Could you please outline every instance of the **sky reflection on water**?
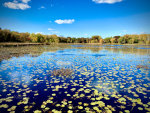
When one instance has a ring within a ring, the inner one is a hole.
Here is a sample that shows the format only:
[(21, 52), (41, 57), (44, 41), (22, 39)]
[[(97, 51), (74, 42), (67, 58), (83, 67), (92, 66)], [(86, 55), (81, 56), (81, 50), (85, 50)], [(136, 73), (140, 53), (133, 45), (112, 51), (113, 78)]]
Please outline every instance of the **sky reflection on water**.
[[(38, 110), (44, 112), (53, 111), (60, 111), (65, 112), (69, 111), (78, 112), (82, 112), (89, 111), (94, 112), (107, 111), (117, 112), (121, 111), (126, 112), (139, 112), (142, 107), (142, 112), (145, 112), (149, 110), (150, 88), (150, 76), (149, 69), (137, 68), (138, 65), (148, 66), (150, 69), (150, 62), (149, 49), (147, 49), (147, 53), (139, 54), (139, 52), (144, 52), (141, 50), (133, 49), (136, 50), (132, 53), (130, 50), (124, 51), (124, 48), (98, 47), (93, 46), (88, 47), (83, 45), (73, 45), (65, 48), (54, 51), (46, 51), (39, 55), (40, 56), (32, 57), (30, 55), (26, 55), (18, 57), (19, 58), (14, 57), (8, 60), (1, 61), (0, 68), (0, 108), (2, 112), (8, 112), (7, 110), (13, 106), (17, 106), (15, 110), (19, 113), (20, 109), (21, 111), (32, 112)], [(59, 76), (51, 76), (50, 72), (56, 69), (63, 69), (61, 68), (73, 70), (73, 76), (66, 78)], [(77, 102), (87, 103), (88, 105), (87, 107)], [(12, 97), (11, 102), (6, 101), (8, 97)], [(132, 108), (134, 103), (137, 105), (133, 108)], [(68, 108), (72, 105), (72, 109)], [(8, 107), (5, 105), (7, 103)], [(105, 104), (104, 106), (100, 104)]]

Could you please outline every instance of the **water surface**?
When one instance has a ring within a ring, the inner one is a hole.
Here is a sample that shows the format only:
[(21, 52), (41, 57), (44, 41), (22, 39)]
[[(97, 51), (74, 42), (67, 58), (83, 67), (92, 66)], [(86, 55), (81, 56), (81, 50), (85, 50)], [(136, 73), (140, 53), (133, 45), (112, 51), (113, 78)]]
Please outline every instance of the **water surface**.
[[(20, 52), (24, 52), (21, 56), (17, 57), (12, 56), (11, 58), (4, 60), (0, 62), (0, 113), (13, 112), (17, 113), (26, 112), (30, 113), (35, 112), (44, 112), (48, 113), (55, 112), (70, 112), (68, 113), (77, 112), (79, 113), (84, 112), (98, 112), (109, 113), (113, 112), (116, 113), (123, 112), (128, 113), (130, 112), (135, 113), (140, 112), (144, 113), (146, 112), (150, 112), (150, 67), (150, 46), (141, 46), (107, 45), (66, 45), (44, 46), (13, 47), (0, 48), (0, 55), (9, 54)], [(72, 74), (66, 77), (62, 76), (53, 76), (52, 71), (60, 69), (68, 69), (72, 70)]]

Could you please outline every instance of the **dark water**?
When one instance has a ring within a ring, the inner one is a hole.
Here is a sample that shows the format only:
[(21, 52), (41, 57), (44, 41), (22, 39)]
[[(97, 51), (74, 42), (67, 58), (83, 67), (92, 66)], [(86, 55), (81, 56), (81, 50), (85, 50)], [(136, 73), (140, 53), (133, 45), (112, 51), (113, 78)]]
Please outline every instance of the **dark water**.
[[(141, 112), (142, 113), (150, 112), (150, 51), (149, 46), (123, 46), (115, 45), (111, 46), (107, 45), (103, 46), (95, 45), (69, 45), (61, 46), (40, 46), (40, 49), (37, 46), (36, 52), (39, 51), (44, 48), (45, 49), (41, 53), (34, 57), (30, 54), (26, 54), (22, 56), (18, 57), (12, 57), (11, 59), (0, 61), (0, 113), (10, 112), (14, 113), (29, 112), (27, 113), (38, 112), (36, 113), (44, 112), (49, 113), (53, 112), (59, 113), (63, 112), (70, 113), (75, 112), (82, 113), (80, 112), (110, 113), (112, 112), (117, 113), (121, 112), (130, 113), (128, 112), (135, 113)], [(60, 69), (68, 69), (72, 70), (72, 74), (66, 77), (62, 76), (52, 76), (52, 71)], [(25, 47), (17, 48), (3, 48), (3, 50), (10, 51), (16, 49), (27, 49), (32, 49), (32, 47)]]

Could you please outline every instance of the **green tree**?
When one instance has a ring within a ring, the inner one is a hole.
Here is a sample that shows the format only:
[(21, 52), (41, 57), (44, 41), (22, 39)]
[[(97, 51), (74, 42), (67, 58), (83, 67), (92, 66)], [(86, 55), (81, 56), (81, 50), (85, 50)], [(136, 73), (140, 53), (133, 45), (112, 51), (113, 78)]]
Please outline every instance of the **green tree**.
[(56, 36), (58, 35), (51, 35), (51, 39), (52, 38), (54, 43), (59, 43), (59, 37)]
[(118, 43), (122, 44), (126, 44), (127, 43), (127, 39), (125, 37), (121, 37), (118, 39)]
[(119, 40), (120, 36), (113, 36), (115, 37), (111, 38), (111, 43), (118, 43), (118, 38)]
[(111, 41), (112, 37), (108, 37), (104, 39), (104, 43), (111, 43)]
[(92, 40), (94, 40), (90, 42), (92, 43), (99, 43), (100, 41), (101, 38), (102, 40), (101, 36), (95, 35), (96, 36), (92, 36)]
[(9, 42), (11, 37), (11, 33), (10, 30), (4, 29), (5, 30), (0, 30), (0, 41), (3, 42)]
[(37, 35), (36, 33), (37, 41), (37, 42), (42, 43), (46, 42), (46, 40), (45, 36), (39, 33)]
[(67, 43), (72, 43), (72, 41), (71, 37), (67, 37)]
[(18, 32), (12, 31), (11, 34), (10, 40), (13, 42), (20, 42), (20, 34)]
[(35, 35), (34, 33), (30, 34), (29, 38), (30, 36), (30, 41), (33, 42), (37, 42), (38, 39), (37, 38), (36, 34)]

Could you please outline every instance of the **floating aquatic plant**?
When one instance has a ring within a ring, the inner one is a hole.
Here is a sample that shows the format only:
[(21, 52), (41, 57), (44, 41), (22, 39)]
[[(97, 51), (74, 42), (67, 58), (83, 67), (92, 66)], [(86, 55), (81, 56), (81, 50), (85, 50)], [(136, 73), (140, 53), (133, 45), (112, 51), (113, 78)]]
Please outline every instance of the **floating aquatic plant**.
[(140, 68), (144, 69), (148, 69), (150, 68), (146, 65), (138, 65), (136, 66), (139, 70)]
[(73, 71), (72, 69), (66, 69), (63, 68), (59, 69), (54, 69), (51, 73), (52, 76), (63, 76), (67, 77), (72, 75)]

